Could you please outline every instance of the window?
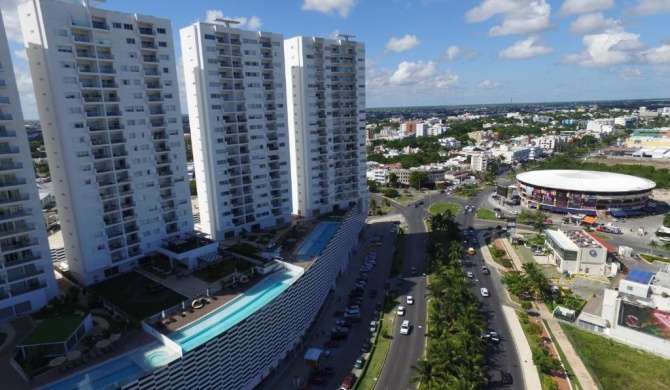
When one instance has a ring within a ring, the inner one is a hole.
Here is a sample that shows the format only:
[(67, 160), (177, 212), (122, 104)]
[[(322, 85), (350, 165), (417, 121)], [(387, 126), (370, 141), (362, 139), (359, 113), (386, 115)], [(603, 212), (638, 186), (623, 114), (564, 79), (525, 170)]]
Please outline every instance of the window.
[(130, 65), (132, 66), (128, 66), (130, 67), (128, 68), (130, 72), (139, 72), (139, 66), (134, 65)]
[(63, 79), (64, 83), (71, 84), (76, 84), (77, 82), (77, 78), (75, 77), (64, 77)]
[(58, 45), (57, 49), (59, 53), (60, 52), (65, 52), (72, 53), (72, 47), (68, 45)]
[(204, 37), (205, 40), (214, 40), (216, 39), (214, 35), (209, 34), (205, 34)]
[(167, 42), (161, 41), (159, 41), (158, 44), (159, 47), (165, 47), (166, 49), (167, 45)]
[(142, 99), (143, 95), (141, 92), (136, 92), (138, 93), (134, 93), (133, 96), (136, 99)]
[(156, 30), (158, 34), (166, 34), (166, 29), (164, 28), (157, 28)]
[(123, 26), (124, 29), (127, 30), (133, 30), (133, 25), (131, 24), (124, 23)]
[(136, 43), (134, 38), (128, 38), (126, 39), (127, 43), (128, 44), (134, 44)]
[(118, 28), (118, 29), (122, 28), (122, 24), (118, 22), (113, 22), (112, 24), (113, 28)]
[(243, 43), (248, 44), (258, 44), (258, 41), (253, 39), (249, 39), (245, 38), (244, 40), (243, 38)]
[(162, 55), (159, 55), (160, 60), (168, 61), (170, 60), (170, 56), (165, 54), (160, 54)]
[(67, 31), (63, 29), (55, 29), (54, 32), (56, 36), (68, 37), (67, 32)]

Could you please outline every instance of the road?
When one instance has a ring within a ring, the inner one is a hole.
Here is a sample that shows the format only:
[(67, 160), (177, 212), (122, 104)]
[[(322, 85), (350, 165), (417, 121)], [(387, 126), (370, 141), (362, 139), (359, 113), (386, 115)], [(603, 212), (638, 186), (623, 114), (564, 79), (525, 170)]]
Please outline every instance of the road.
[[(412, 295), (415, 299), (414, 306), (404, 305), (407, 309), (406, 319), (410, 320), (412, 327), (410, 335), (400, 335), (399, 330), (400, 325), (397, 320), (393, 335), (393, 341), (381, 374), (375, 388), (385, 390), (408, 388), (417, 388), (416, 384), (410, 384), (409, 380), (415, 373), (410, 367), (423, 356), (425, 348), (426, 312), (427, 307), (426, 296), (426, 279), (425, 275), (427, 260), (425, 252), (426, 235), (423, 221), (428, 215), (427, 210), (431, 203), (446, 202), (478, 206), (485, 202), (487, 194), (481, 193), (469, 200), (449, 196), (445, 194), (437, 194), (424, 198), (425, 206), (420, 208), (396, 206), (397, 212), (403, 215), (407, 223), (409, 232), (406, 238), (406, 251), (403, 271), (405, 282), (400, 290), (403, 301), (406, 295)], [(500, 370), (510, 371), (514, 379), (514, 384), (504, 388), (511, 389), (524, 389), (523, 379), (517, 353), (501, 308), (501, 304), (509, 304), (498, 274), (493, 270), (493, 275), (481, 275), (481, 256), (479, 252), (475, 255), (469, 257), (465, 267), (476, 275), (471, 283), (472, 291), (482, 300), (482, 314), (486, 321), (487, 329), (496, 331), (500, 334), (501, 342), (496, 346), (490, 346), (488, 355), (489, 375), (494, 386), (498, 384), (501, 376)], [(474, 221), (474, 213), (459, 213), (455, 220), (466, 230), (470, 225), (475, 229), (485, 229), (491, 224), (486, 222), (482, 223)], [(492, 294), (487, 298), (480, 297), (480, 287), (487, 287)], [(417, 276), (410, 278), (409, 273), (411, 266), (417, 267)]]

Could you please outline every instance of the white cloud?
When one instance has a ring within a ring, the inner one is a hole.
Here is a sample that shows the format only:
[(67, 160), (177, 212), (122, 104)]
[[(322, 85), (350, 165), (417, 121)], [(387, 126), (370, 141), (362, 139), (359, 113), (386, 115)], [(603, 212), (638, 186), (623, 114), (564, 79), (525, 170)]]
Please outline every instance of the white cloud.
[(586, 48), (581, 53), (566, 55), (562, 61), (590, 67), (606, 66), (630, 62), (635, 59), (635, 55), (634, 51), (640, 49), (644, 46), (639, 40), (639, 34), (634, 34), (619, 30), (611, 30), (598, 34), (587, 35), (583, 37), (582, 42)]
[(635, 68), (622, 68), (618, 73), (619, 77), (620, 77), (625, 80), (629, 81), (634, 80), (638, 80), (642, 78), (642, 73), (639, 69)]
[(441, 72), (437, 69), (437, 63), (433, 61), (425, 63), (421, 61), (413, 62), (403, 61), (398, 66), (397, 70), (390, 76), (388, 80), (390, 84), (398, 86), (412, 86), (436, 88), (444, 88), (458, 84), (460, 80), (459, 76), (455, 75), (449, 70)]
[(487, 79), (486, 79), (478, 85), (479, 88), (488, 90), (491, 89), (496, 89), (501, 85), (497, 82), (492, 82), (491, 80)]
[(353, 9), (357, 2), (357, 0), (305, 0), (301, 8), (304, 10), (310, 10), (319, 12), (327, 14), (331, 14), (336, 11), (341, 17), (346, 18), (351, 10)]
[(489, 35), (533, 34), (547, 30), (550, 26), (551, 5), (544, 0), (484, 0), (480, 5), (469, 10), (466, 14), (466, 21), (471, 23), (485, 21), (497, 15), (501, 15), (503, 19), (502, 25), (492, 27), (489, 31)]
[(420, 44), (419, 40), (416, 36), (408, 34), (401, 38), (391, 38), (385, 45), (385, 52), (400, 52), (412, 49)]
[(25, 49), (18, 49), (20, 50), (15, 50), (13, 51), (13, 55), (14, 57), (22, 60), (27, 62), (28, 60), (27, 54)]
[(512, 45), (500, 52), (498, 56), (509, 59), (524, 59), (534, 57), (540, 55), (547, 54), (553, 51), (553, 50), (547, 43), (543, 41), (537, 36), (531, 36), (524, 40), (519, 40)]
[(457, 46), (450, 46), (446, 51), (444, 54), (442, 58), (447, 61), (452, 61), (458, 58), (458, 57), (461, 53), (461, 49)]
[(615, 6), (614, 0), (566, 0), (563, 4), (560, 9), (560, 13), (565, 15), (572, 14), (584, 14), (609, 9)]
[(39, 117), (37, 110), (35, 95), (31, 75), (27, 64), (22, 61), (14, 61), (13, 66), (14, 72), (23, 112), (25, 119), (38, 119)]
[(571, 33), (580, 34), (591, 34), (603, 32), (603, 31), (619, 27), (621, 23), (617, 20), (611, 19), (605, 19), (602, 11), (597, 13), (594, 13), (582, 15), (570, 24), (569, 30)]
[(223, 11), (219, 10), (206, 10), (206, 21), (213, 21), (216, 19), (224, 19), (233, 20), (239, 22), (239, 25), (236, 25), (237, 28), (252, 30), (258, 30), (262, 24), (261, 19), (256, 16), (252, 16), (248, 18), (240, 16), (224, 16)]
[(640, 53), (640, 58), (645, 62), (653, 64), (662, 64), (666, 63), (670, 64), (670, 44), (665, 44), (658, 47), (648, 49)]
[(7, 37), (10, 42), (15, 42), (23, 44), (22, 34), (17, 9), (18, 4), (24, 2), (24, 0), (2, 0), (2, 16)]
[(401, 95), (405, 103), (412, 102), (424, 104), (449, 97), (453, 97), (455, 92), (461, 90), (460, 77), (449, 70), (438, 70), (438, 63), (433, 61), (425, 62), (420, 61), (416, 62), (402, 61), (395, 70), (386, 68), (367, 67), (366, 72), (366, 79), (367, 99), (373, 101), (395, 101)]
[(632, 9), (633, 13), (641, 15), (648, 15), (666, 13), (670, 13), (670, 1), (666, 0), (638, 0), (638, 5)]

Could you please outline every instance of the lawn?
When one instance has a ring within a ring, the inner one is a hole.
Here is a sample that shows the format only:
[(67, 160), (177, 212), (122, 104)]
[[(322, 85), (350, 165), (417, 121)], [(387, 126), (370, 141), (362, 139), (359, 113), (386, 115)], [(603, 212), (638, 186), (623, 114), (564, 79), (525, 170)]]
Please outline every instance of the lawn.
[(668, 361), (662, 358), (616, 342), (606, 337), (590, 333), (571, 326), (561, 325), (563, 331), (571, 340), (576, 351), (581, 357), (585, 364), (600, 383), (604, 389), (611, 390), (644, 389), (655, 389), (670, 388), (670, 370), (668, 370)]
[(231, 274), (236, 270), (239, 272), (248, 273), (250, 268), (254, 265), (243, 259), (233, 258), (231, 259), (223, 260), (211, 268), (205, 268), (194, 271), (191, 275), (209, 283), (213, 283)]
[(377, 379), (381, 373), (391, 344), (395, 317), (394, 313), (397, 302), (395, 298), (388, 296), (385, 301), (383, 317), (380, 322), (381, 324), (365, 368), (357, 382), (355, 389), (360, 390), (371, 390), (375, 387)]
[(492, 210), (483, 208), (478, 208), (480, 209), (477, 209), (475, 217), (476, 219), (494, 221), (499, 221), (501, 220), (496, 217), (496, 213)]
[(142, 320), (165, 309), (173, 307), (184, 301), (188, 298), (166, 287), (161, 288), (157, 291), (150, 288), (157, 284), (150, 279), (136, 272), (131, 272), (112, 279), (101, 282), (90, 287), (90, 290), (98, 294), (102, 299), (106, 300), (138, 321)]
[(447, 202), (439, 202), (441, 203), (436, 203), (430, 206), (429, 211), (432, 214), (444, 214), (449, 209), (453, 215), (457, 215), (461, 210), (461, 206), (455, 203)]
[(548, 333), (552, 340), (554, 346), (565, 368), (569, 378), (572, 385), (575, 390), (583, 390), (583, 388), (579, 382), (577, 377), (575, 376), (574, 371), (571, 366), (560, 345), (557, 343), (554, 335), (546, 320), (542, 319), (543, 322)]
[(652, 262), (656, 261), (669, 263), (670, 259), (663, 257), (658, 256), (649, 254), (639, 254), (639, 257), (648, 262)]

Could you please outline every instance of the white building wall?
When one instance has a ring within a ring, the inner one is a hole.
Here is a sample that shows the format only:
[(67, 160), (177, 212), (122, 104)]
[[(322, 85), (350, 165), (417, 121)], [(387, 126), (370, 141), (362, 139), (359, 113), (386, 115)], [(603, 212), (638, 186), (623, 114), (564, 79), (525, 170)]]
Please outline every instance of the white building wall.
[(188, 108), (194, 155), (194, 164), (202, 229), (216, 239), (234, 236), (244, 230), (248, 231), (273, 227), (290, 221), (291, 208), (290, 203), (291, 196), (284, 74), (283, 37), (277, 34), (241, 30), (221, 23), (202, 23), (198, 22), (181, 30)]
[(215, 389), (252, 389), (275, 370), (277, 366), (295, 350), (301, 350), (306, 333), (335, 283), (337, 276), (346, 270), (352, 255), (359, 243), (360, 233), (364, 226), (367, 212), (364, 202), (360, 202), (346, 214), (343, 224), (314, 262), (296, 282), (283, 293), (244, 321), (209, 342), (186, 354), (178, 360), (122, 387), (126, 390), (140, 390), (174, 388)]
[(193, 226), (171, 26), (168, 20), (135, 14), (126, 14), (52, 0), (32, 0), (19, 5), (19, 15), (28, 56), (65, 244), (65, 250), (71, 274), (86, 285), (136, 267), (138, 259), (161, 245), (164, 237), (192, 230)]
[(364, 43), (308, 37), (295, 37), (285, 40), (286, 78), (289, 92), (287, 101), (290, 147), (292, 164), (291, 169), (293, 204), (293, 212), (306, 217), (346, 208), (360, 199), (367, 197), (365, 167), (366, 156), (365, 137), (365, 59)]
[(46, 305), (47, 301), (58, 294), (46, 233), (27, 136), (24, 130), (24, 121), (7, 39), (2, 18), (0, 14), (0, 321), (36, 310)]

